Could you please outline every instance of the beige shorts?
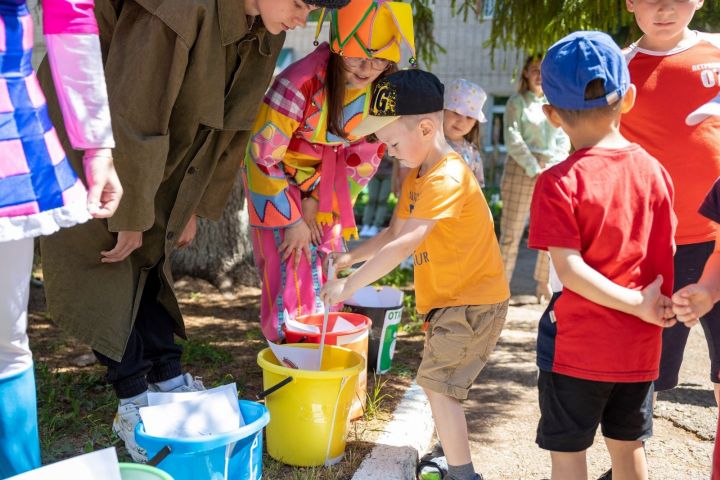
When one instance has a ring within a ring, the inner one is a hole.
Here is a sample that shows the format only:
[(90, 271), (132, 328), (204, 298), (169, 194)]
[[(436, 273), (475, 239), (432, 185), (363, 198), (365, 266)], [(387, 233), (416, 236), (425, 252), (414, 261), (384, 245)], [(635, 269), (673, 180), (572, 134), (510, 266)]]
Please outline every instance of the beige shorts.
[(417, 383), (422, 387), (461, 400), (466, 399), (472, 385), (485, 365), (499, 338), (506, 319), (508, 308), (508, 300), (498, 304), (465, 306), (440, 308), (430, 312), (425, 320), (429, 322), (422, 360), (417, 373)]

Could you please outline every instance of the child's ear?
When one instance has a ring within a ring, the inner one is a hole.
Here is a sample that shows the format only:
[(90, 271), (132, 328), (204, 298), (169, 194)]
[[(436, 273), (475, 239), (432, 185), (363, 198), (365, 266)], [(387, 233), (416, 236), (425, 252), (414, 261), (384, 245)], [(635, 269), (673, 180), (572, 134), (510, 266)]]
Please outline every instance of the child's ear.
[(557, 128), (561, 128), (561, 121), (560, 117), (555, 109), (549, 104), (546, 104), (542, 106), (543, 112), (550, 123), (553, 127)]
[(629, 12), (633, 13), (634, 11), (634, 0), (626, 0), (626, 7), (628, 11)]
[(621, 113), (624, 114), (630, 111), (633, 107), (635, 103), (637, 91), (635, 85), (631, 84), (628, 90), (622, 100)]
[(423, 118), (420, 122), (418, 126), (420, 129), (422, 136), (426, 137), (433, 134), (435, 131), (436, 127), (432, 120), (428, 118)]

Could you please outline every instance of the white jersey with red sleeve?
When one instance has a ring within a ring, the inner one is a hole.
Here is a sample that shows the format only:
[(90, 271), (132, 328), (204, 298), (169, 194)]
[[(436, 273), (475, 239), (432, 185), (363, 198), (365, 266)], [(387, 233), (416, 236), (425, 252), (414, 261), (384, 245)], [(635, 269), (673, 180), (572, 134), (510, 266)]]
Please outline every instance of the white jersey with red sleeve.
[(668, 170), (675, 187), (675, 210), (679, 223), (676, 236), (677, 244), (693, 244), (714, 240), (715, 228), (711, 221), (699, 215), (697, 211), (705, 196), (720, 175), (720, 35), (695, 32), (693, 37), (667, 52), (650, 51), (633, 44), (625, 51), (632, 82), (637, 88), (637, 99), (634, 108), (622, 117), (621, 131), (627, 139), (640, 144)]

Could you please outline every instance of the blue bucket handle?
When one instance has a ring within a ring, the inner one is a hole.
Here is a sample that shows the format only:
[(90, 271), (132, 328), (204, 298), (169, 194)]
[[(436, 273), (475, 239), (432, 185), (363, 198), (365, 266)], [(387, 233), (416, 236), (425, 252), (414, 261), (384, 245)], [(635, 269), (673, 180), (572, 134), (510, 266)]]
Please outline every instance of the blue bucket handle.
[(166, 445), (154, 456), (148, 460), (147, 465), (155, 467), (171, 454), (172, 450), (170, 446)]

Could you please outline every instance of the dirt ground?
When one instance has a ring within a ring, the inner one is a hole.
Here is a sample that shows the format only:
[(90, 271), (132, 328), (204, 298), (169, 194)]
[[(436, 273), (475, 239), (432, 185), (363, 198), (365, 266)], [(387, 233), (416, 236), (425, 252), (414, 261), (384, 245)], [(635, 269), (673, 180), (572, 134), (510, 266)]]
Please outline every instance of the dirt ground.
[[(549, 455), (537, 447), (534, 441), (539, 412), (537, 404), (535, 354), (536, 326), (544, 307), (529, 304), (510, 307), (509, 318), (498, 345), (489, 363), (478, 380), (466, 405), (468, 411), (474, 464), (482, 471), (487, 480), (544, 479), (550, 476)], [(711, 385), (708, 379), (709, 364), (706, 345), (702, 329), (696, 328), (691, 332), (679, 386), (674, 390), (660, 394), (654, 420), (654, 436), (647, 444), (651, 479), (676, 480), (705, 479), (709, 477), (717, 414)], [(523, 249), (512, 287), (513, 295), (529, 295), (534, 293), (534, 285), (531, 280), (535, 256), (534, 252)], [(588, 452), (589, 478), (597, 478), (609, 467), (610, 461), (601, 438), (598, 434), (595, 444)]]

